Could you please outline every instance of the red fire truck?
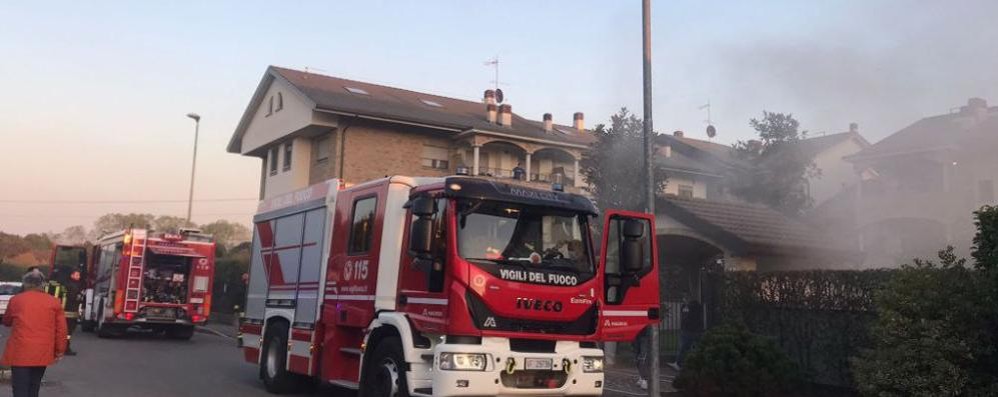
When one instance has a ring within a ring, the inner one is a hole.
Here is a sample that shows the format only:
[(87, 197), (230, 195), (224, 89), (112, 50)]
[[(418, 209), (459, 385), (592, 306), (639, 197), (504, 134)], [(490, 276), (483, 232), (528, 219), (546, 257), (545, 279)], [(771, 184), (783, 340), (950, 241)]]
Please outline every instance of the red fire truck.
[(659, 317), (657, 257), (651, 215), (619, 211), (605, 213), (599, 250), (591, 232), (598, 210), (583, 196), (472, 177), (418, 178), (396, 176), (347, 187), (335, 179), (262, 202), (256, 216), (246, 312), (240, 328), (245, 360), (259, 365), (259, 375), (268, 391), (283, 393), (310, 379), (359, 390), (362, 396), (601, 395), (603, 390), (603, 353), (597, 341), (633, 339), (639, 331)]
[(190, 339), (196, 325), (203, 324), (210, 314), (212, 282), (214, 275), (215, 244), (211, 236), (192, 230), (182, 230), (178, 233), (166, 233), (135, 229), (129, 229), (102, 237), (95, 244), (87, 256), (83, 247), (57, 246), (52, 260), (55, 265), (64, 265), (59, 258), (66, 258), (68, 265), (79, 267), (74, 258), (86, 258), (84, 299), (81, 317), (81, 328), (85, 331), (96, 331), (99, 337), (121, 336), (128, 328), (135, 327), (165, 332), (168, 337), (179, 339)]

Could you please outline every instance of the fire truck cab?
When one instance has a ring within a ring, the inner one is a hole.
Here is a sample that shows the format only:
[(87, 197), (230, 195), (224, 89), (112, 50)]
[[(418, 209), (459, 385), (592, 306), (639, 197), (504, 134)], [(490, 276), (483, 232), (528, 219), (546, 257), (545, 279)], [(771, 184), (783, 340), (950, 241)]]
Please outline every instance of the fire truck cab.
[[(418, 178), (396, 176), (347, 187), (335, 179), (262, 202), (256, 216), (246, 310), (240, 330), (245, 360), (257, 364), (267, 390), (286, 393), (306, 376), (356, 390), (365, 396), (599, 395), (603, 394), (603, 353), (597, 342), (604, 340), (632, 340), (640, 330), (658, 320), (659, 303), (657, 258), (652, 215), (619, 211), (607, 212), (600, 223), (593, 203), (583, 196), (470, 177)], [(598, 244), (590, 231), (599, 222), (603, 227)]]

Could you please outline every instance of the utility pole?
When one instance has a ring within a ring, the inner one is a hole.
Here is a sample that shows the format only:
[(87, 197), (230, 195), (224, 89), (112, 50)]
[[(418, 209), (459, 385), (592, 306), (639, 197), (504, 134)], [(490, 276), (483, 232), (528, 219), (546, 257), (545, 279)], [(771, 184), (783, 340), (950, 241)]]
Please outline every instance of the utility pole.
[(193, 192), (195, 173), (196, 166), (197, 148), (200, 116), (195, 113), (188, 113), (187, 116), (195, 121), (195, 135), (191, 175), (188, 206), (186, 219), (189, 224), (191, 220), (192, 203), (193, 199)]
[[(655, 216), (655, 201), (656, 195), (652, 163), (653, 159), (653, 144), (652, 139), (653, 131), (652, 108), (651, 42), (651, 41), (651, 0), (642, 0), (643, 65), (643, 125), (645, 182), (647, 193), (645, 211)], [(648, 342), (650, 349), (649, 373), (650, 377), (647, 391), (649, 396), (656, 397), (660, 396), (659, 322), (656, 322), (651, 328)], [(649, 232), (654, 234), (655, 230), (654, 224)]]

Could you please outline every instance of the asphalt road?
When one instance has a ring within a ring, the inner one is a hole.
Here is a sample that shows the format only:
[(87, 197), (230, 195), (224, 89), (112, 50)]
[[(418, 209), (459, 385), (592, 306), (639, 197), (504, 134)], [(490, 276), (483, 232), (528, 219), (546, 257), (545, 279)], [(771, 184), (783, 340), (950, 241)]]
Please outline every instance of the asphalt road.
[[(99, 339), (94, 334), (77, 331), (74, 335), (73, 346), (79, 355), (65, 358), (48, 369), (43, 381), (42, 396), (104, 397), (131, 396), (159, 397), (186, 396), (274, 396), (266, 392), (256, 376), (256, 366), (244, 362), (232, 339), (214, 334), (196, 333), (190, 341), (177, 341), (151, 335), (135, 334), (115, 339)], [(628, 371), (610, 370), (607, 374), (607, 396), (628, 396), (645, 395), (633, 385), (634, 375)], [(310, 391), (292, 396), (334, 396), (355, 397), (354, 392), (330, 387)], [(5, 344), (9, 329), (0, 327), (0, 344)], [(0, 396), (9, 394), (9, 385), (4, 384), (0, 386)]]
[[(177, 341), (154, 336), (137, 334), (115, 339), (100, 339), (93, 334), (76, 331), (72, 347), (80, 354), (65, 358), (49, 368), (43, 381), (41, 396), (107, 397), (120, 396), (270, 396), (257, 379), (255, 367), (243, 361), (232, 339), (210, 334), (196, 333), (190, 341)], [(335, 390), (323, 390), (298, 396), (332, 395), (351, 395)], [(5, 344), (9, 329), (2, 327), (0, 340)], [(1, 395), (9, 395), (9, 385), (2, 385)]]

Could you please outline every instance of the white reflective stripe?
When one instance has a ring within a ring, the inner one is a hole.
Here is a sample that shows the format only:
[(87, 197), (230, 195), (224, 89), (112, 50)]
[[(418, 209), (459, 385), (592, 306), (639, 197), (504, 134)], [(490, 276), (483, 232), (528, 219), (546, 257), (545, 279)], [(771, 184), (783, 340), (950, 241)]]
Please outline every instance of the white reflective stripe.
[(438, 305), (448, 305), (448, 299), (436, 298), (407, 298), (406, 302), (410, 304)]
[(290, 349), (289, 353), (293, 355), (307, 357), (311, 355), (310, 347), (312, 342), (305, 341), (301, 341), (293, 340), (290, 344), (291, 349)]
[(616, 317), (635, 316), (639, 316), (643, 317), (648, 315), (648, 311), (626, 310), (605, 310), (602, 312), (604, 316)]
[(375, 295), (326, 295), (325, 299), (345, 300), (362, 301), (371, 301), (375, 300)]

